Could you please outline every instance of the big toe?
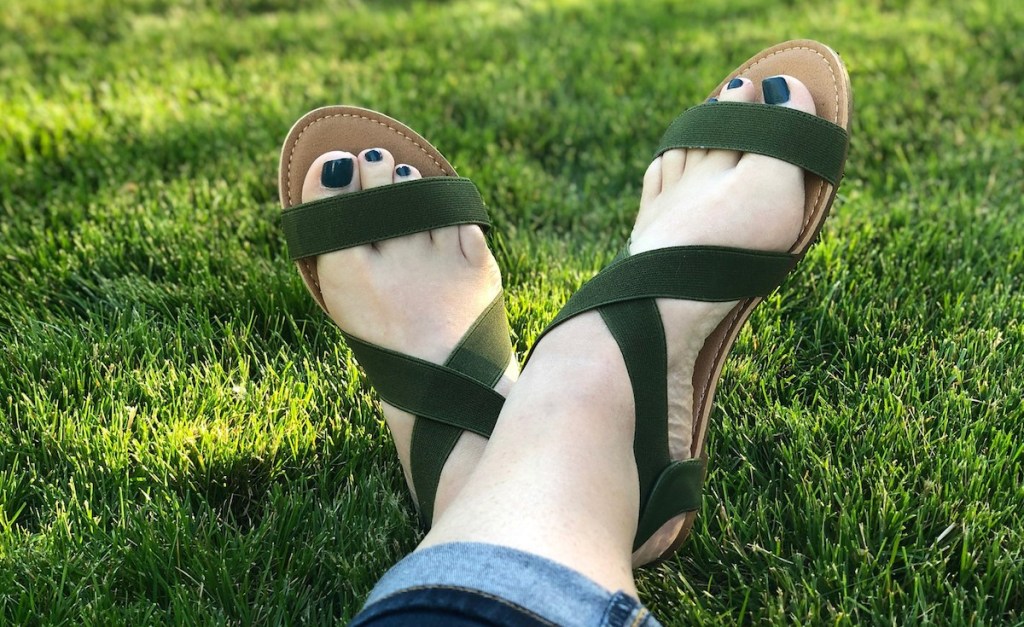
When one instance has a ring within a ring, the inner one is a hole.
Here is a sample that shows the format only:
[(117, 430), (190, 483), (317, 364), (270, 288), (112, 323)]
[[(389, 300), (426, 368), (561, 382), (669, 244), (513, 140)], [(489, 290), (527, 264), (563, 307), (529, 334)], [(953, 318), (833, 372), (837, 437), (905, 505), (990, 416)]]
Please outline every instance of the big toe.
[[(763, 79), (760, 84), (764, 104), (799, 110), (811, 114), (816, 114), (813, 96), (805, 85), (793, 76), (779, 75)], [(742, 156), (741, 167), (748, 172), (762, 172), (766, 177), (777, 176), (779, 181), (788, 184), (796, 180), (803, 181), (803, 172), (799, 167), (767, 156), (754, 153), (747, 153)]]
[(812, 114), (816, 113), (813, 97), (807, 87), (800, 81), (792, 76), (784, 75), (778, 75), (762, 80), (761, 87), (764, 103), (771, 105), (777, 105), (800, 110)]
[(302, 191), (302, 202), (308, 202), (336, 195), (361, 190), (359, 164), (354, 154), (343, 151), (330, 151), (317, 157), (311, 165), (305, 176)]

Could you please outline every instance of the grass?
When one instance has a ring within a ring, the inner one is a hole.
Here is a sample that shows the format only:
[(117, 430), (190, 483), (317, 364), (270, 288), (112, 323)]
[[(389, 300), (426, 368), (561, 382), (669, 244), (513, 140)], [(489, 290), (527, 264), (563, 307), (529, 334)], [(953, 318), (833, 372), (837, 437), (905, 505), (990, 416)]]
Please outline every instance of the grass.
[(276, 220), (276, 152), (291, 122), (313, 106), (344, 101), (383, 110), (421, 131), (482, 188), (497, 223), (494, 245), (506, 278), (512, 326), (521, 355), (572, 291), (609, 259), (628, 231), (646, 161), (664, 126), (742, 60), (766, 45), (801, 35), (823, 40), (845, 55), (855, 87), (854, 139), (846, 180), (820, 244), (742, 333), (718, 394), (710, 445), (713, 467), (693, 538), (674, 560), (638, 575), (642, 597), (666, 624), (1024, 624), (1024, 251), (1024, 154), (1024, 16), (1011, 0), (837, 2), (534, 0), (385, 1), (170, 0), (5, 0), (0, 17), (0, 587), (0, 624), (230, 624), (331, 623), (352, 617), (377, 578), (419, 538), (395, 457), (374, 402), (338, 333), (315, 308), (289, 262)]

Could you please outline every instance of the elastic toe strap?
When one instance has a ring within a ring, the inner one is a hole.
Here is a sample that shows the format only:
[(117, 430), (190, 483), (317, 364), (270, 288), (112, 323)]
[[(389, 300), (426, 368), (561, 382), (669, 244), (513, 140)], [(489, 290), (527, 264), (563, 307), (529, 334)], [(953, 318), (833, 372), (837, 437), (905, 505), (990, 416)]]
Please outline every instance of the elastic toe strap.
[(835, 186), (840, 182), (849, 142), (848, 134), (844, 128), (815, 115), (787, 107), (754, 103), (717, 102), (696, 105), (683, 113), (668, 127), (654, 157), (675, 148), (715, 148), (762, 154), (786, 161), (818, 176)]
[(288, 244), (290, 259), (295, 260), (405, 235), (461, 224), (476, 224), (485, 230), (491, 226), (485, 205), (474, 183), (470, 179), (455, 177), (429, 177), (326, 198), (294, 206), (282, 212), (282, 227)]

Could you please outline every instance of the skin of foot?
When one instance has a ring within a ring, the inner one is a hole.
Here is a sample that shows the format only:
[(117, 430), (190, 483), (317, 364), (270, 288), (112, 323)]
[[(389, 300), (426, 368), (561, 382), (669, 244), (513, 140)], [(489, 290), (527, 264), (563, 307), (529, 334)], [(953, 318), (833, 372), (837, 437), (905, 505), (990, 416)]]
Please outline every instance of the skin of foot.
[[(669, 522), (633, 555), (632, 546), (638, 520), (639, 488), (633, 448), (634, 415), (632, 389), (616, 343), (596, 312), (587, 312), (555, 328), (539, 343), (520, 381), (509, 396), (477, 471), (419, 547), (457, 541), (491, 542), (538, 554), (576, 569), (607, 588), (635, 593), (631, 563), (644, 563), (666, 551), (683, 525), (683, 516)], [(670, 246), (717, 245), (785, 252), (792, 247), (804, 225), (804, 176), (799, 167), (762, 155), (723, 150), (670, 150), (653, 162), (645, 174), (639, 213), (629, 242), (632, 254)], [(709, 334), (737, 304), (658, 299), (657, 303), (667, 335), (670, 450), (676, 460), (690, 459), (694, 439), (692, 381), (695, 360)], [(719, 101), (757, 102), (815, 113), (813, 98), (805, 86), (793, 77), (766, 78), (759, 86), (742, 77), (730, 82), (717, 96)]]
[[(442, 228), (324, 254), (317, 257), (317, 275), (328, 313), (339, 327), (351, 335), (380, 346), (438, 364), (443, 363), (473, 323), (502, 289), (500, 272), (478, 225), (461, 225)], [(315, 159), (304, 178), (302, 202), (422, 178), (418, 170), (410, 165), (396, 164), (390, 151), (373, 147), (356, 154), (332, 150)], [(460, 489), (481, 456), (487, 440), (468, 431), (462, 435), (442, 471), (435, 499), (434, 516), (438, 518)], [(415, 499), (409, 464), (414, 416), (382, 401), (383, 414), (394, 439), (405, 477)], [(518, 376), (518, 364), (513, 356), (495, 390), (505, 396)]]

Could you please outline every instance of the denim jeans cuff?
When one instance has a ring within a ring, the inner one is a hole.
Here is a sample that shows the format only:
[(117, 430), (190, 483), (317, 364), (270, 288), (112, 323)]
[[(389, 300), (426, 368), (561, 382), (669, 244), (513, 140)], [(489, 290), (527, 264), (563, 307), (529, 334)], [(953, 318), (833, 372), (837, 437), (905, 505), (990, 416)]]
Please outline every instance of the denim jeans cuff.
[(437, 586), (475, 590), (513, 603), (557, 625), (575, 625), (653, 627), (659, 624), (639, 601), (622, 592), (610, 592), (580, 573), (546, 558), (507, 547), (478, 543), (452, 543), (432, 547), (412, 553), (397, 564), (379, 581), (366, 602), (366, 607), (404, 590), (429, 586)]

